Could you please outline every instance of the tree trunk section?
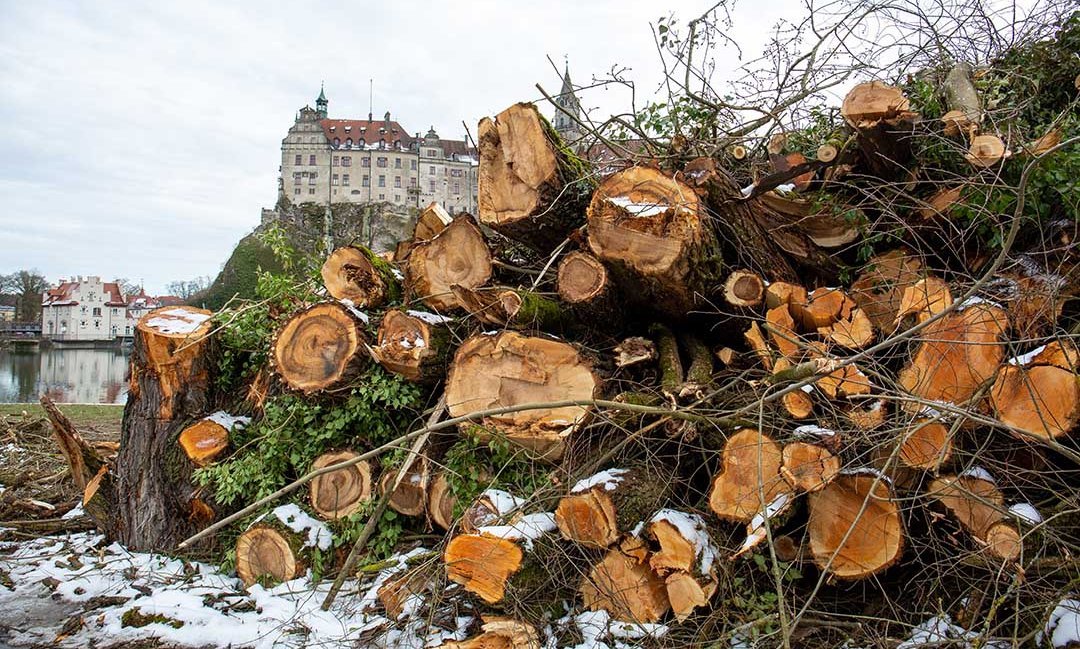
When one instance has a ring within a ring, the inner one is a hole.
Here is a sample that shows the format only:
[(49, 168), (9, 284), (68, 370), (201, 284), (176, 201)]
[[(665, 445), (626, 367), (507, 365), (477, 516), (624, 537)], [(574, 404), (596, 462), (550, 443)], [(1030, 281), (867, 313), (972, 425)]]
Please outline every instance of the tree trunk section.
[(724, 520), (745, 523), (779, 497), (791, 495), (791, 489), (780, 473), (782, 462), (782, 451), (779, 445), (769, 437), (754, 429), (744, 428), (731, 435), (724, 446), (721, 459), (721, 471), (714, 477), (709, 496), (709, 508)]
[(444, 312), (461, 306), (450, 288), (456, 285), (471, 289), (479, 288), (488, 282), (492, 274), (491, 253), (481, 231), (470, 216), (460, 216), (430, 240), (416, 244), (409, 255), (407, 272), (410, 294), (437, 312)]
[[(574, 347), (562, 342), (505, 331), (492, 335), (481, 334), (468, 339), (458, 348), (446, 381), (447, 405), (451, 418), (493, 408), (567, 400), (592, 400), (599, 391), (599, 380), (591, 366)], [(586, 404), (552, 408), (544, 408), (486, 417), (479, 421), (460, 425), (464, 429), (482, 433), (485, 428), (495, 429), (539, 459), (556, 462), (562, 456), (566, 439), (584, 420), (590, 408)]]
[(439, 382), (444, 376), (453, 342), (447, 318), (434, 314), (414, 311), (406, 312), (392, 308), (385, 313), (378, 329), (376, 344), (371, 351), (373, 356), (385, 369), (417, 383), (428, 384)]
[[(335, 520), (346, 517), (357, 511), (373, 498), (372, 467), (367, 461), (362, 461), (357, 464), (316, 477), (311, 482), (309, 487), (310, 501), (313, 509), (323, 520)], [(356, 458), (360, 454), (350, 450), (325, 453), (316, 458), (310, 469), (316, 470)]]
[(590, 251), (611, 270), (627, 295), (637, 297), (641, 304), (674, 319), (682, 319), (716, 290), (722, 265), (719, 247), (703, 202), (689, 186), (652, 168), (632, 167), (608, 177), (595, 192), (588, 208), (588, 240)]
[(322, 278), (329, 294), (337, 300), (348, 300), (355, 307), (361, 309), (376, 308), (400, 299), (401, 289), (392, 265), (365, 248), (357, 246), (345, 246), (334, 251), (325, 261), (321, 271)]
[(493, 119), (485, 118), (480, 121), (478, 131), (480, 164), (478, 206), (480, 223), (513, 240), (524, 244), (542, 253), (548, 253), (563, 242), (571, 231), (583, 225), (582, 214), (594, 187), (584, 163), (571, 155), (533, 104), (520, 103), (507, 108)]
[(840, 579), (858, 580), (871, 576), (893, 565), (902, 555), (904, 533), (899, 507), (894, 500), (888, 479), (873, 472), (867, 473), (842, 473), (821, 491), (809, 493), (809, 513), (808, 529), (811, 553), (816, 564), (825, 572)]
[(607, 470), (581, 481), (573, 487), (570, 494), (560, 500), (555, 512), (555, 521), (563, 538), (588, 547), (603, 549), (610, 547), (650, 514), (663, 506), (670, 494), (671, 476), (660, 476), (643, 465), (624, 469)]
[(294, 390), (309, 394), (340, 388), (356, 377), (371, 359), (366, 350), (362, 324), (351, 312), (348, 307), (338, 303), (330, 302), (313, 305), (292, 316), (279, 331), (274, 340), (273, 357), (275, 370), (285, 385)]
[(304, 547), (302, 536), (275, 524), (257, 524), (238, 536), (236, 544), (236, 573), (247, 588), (257, 583), (275, 584), (285, 582), (302, 576), (308, 565), (307, 554)]

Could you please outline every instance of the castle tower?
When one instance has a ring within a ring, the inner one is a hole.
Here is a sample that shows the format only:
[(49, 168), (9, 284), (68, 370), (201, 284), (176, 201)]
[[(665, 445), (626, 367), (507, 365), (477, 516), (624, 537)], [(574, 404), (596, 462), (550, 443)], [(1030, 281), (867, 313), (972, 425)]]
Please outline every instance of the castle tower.
[(556, 111), (553, 121), (554, 128), (567, 143), (573, 143), (582, 138), (583, 134), (578, 122), (581, 118), (581, 110), (580, 103), (574, 92), (567, 65), (563, 75), (561, 92), (555, 97)]
[(328, 116), (328, 101), (325, 95), (322, 83), (320, 86), (320, 93), (316, 101), (316, 111), (319, 119), (326, 119)]

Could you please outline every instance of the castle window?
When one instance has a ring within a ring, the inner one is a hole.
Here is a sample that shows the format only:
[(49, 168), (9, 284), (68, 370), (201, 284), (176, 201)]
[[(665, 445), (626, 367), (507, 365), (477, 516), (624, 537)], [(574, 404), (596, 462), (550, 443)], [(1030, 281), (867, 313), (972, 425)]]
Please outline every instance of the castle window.
[(460, 182), (454, 182), (453, 185), (453, 190), (455, 194), (459, 194), (460, 192)]
[(362, 167), (370, 167), (370, 157), (366, 157), (362, 159)]
[(353, 144), (353, 142), (352, 138), (347, 138), (346, 141), (346, 146), (350, 148), (352, 148)]
[(342, 185), (345, 186), (349, 186), (350, 184), (350, 175), (348, 174), (343, 174), (342, 179)]
[(301, 183), (301, 174), (299, 173), (294, 173), (293, 175), (294, 185), (300, 185)]
[(313, 174), (309, 176), (309, 183), (307, 184), (312, 185), (312, 186), (316, 184), (316, 176)]
[(401, 198), (400, 194), (395, 194), (394, 197), (394, 201), (396, 202), (400, 202), (401, 200)]
[(460, 169), (455, 169), (451, 170), (451, 176), (456, 177), (461, 177), (462, 175), (462, 170)]
[(311, 187), (313, 188), (309, 188), (309, 195), (314, 195), (315, 193), (315, 188)]
[(92, 311), (92, 316), (95, 317), (101, 317), (102, 313), (102, 311), (100, 307), (94, 307)]
[(294, 191), (294, 195), (299, 195), (301, 191), (301, 190), (298, 186)]
[(431, 180), (429, 184), (429, 191), (432, 193), (436, 192), (435, 191), (435, 181)]
[(429, 166), (429, 175), (434, 175), (436, 172), (436, 168), (433, 166)]
[(340, 145), (340, 138), (335, 137), (333, 141), (334, 146), (337, 147)]
[(417, 179), (414, 177), (410, 177), (409, 180), (409, 186), (412, 187), (416, 187), (417, 185)]
[(295, 162), (294, 164), (298, 166), (302, 164), (302, 155), (298, 153), (295, 157)]
[(351, 156), (343, 156), (342, 159), (342, 166), (345, 167), (351, 167)]
[(395, 176), (394, 183), (395, 188), (399, 188), (402, 186), (401, 181), (401, 177), (399, 176)]
[(386, 187), (385, 180), (386, 179), (385, 175), (380, 175), (378, 179), (378, 186), (381, 187)]
[(339, 178), (338, 174), (333, 174), (332, 177), (332, 185), (336, 186), (337, 185), (338, 185)]
[(333, 156), (332, 161), (332, 166), (339, 166), (340, 161), (339, 156)]
[(365, 187), (370, 187), (370, 177), (367, 175), (363, 175), (362, 178), (362, 186)]
[(344, 128), (344, 129), (346, 133), (351, 132), (352, 128), (352, 126), (350, 125), (346, 125)]
[(396, 169), (400, 169), (402, 167), (401, 160), (400, 158), (395, 158), (395, 165), (394, 165)]
[(412, 160), (411, 163), (411, 169), (415, 171), (416, 169), (417, 171), (417, 162), (416, 160)]
[(379, 167), (383, 167), (383, 168), (387, 167), (387, 159), (388, 158), (381, 156), (377, 158), (377, 166)]
[(311, 166), (316, 165), (316, 155), (312, 153), (309, 157), (309, 165)]

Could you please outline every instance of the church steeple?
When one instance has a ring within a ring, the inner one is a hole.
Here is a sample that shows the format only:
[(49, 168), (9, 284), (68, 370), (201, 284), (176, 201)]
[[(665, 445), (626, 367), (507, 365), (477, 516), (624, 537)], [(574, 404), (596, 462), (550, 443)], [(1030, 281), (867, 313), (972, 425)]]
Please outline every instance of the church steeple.
[(320, 93), (316, 101), (316, 107), (318, 116), (321, 120), (327, 118), (328, 114), (328, 101), (325, 95), (323, 84), (321, 82), (320, 87)]
[(578, 123), (581, 118), (581, 110), (579, 101), (574, 91), (570, 76), (567, 62), (562, 79), (562, 86), (559, 94), (555, 99), (556, 111), (553, 121), (554, 128), (566, 142), (572, 143), (581, 138), (582, 133)]

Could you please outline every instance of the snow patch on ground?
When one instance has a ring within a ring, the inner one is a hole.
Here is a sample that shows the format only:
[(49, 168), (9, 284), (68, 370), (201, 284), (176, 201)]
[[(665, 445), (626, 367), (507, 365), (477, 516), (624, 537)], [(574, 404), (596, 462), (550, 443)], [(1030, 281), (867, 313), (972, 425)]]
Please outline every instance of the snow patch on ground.
[(958, 477), (966, 477), (985, 481), (993, 484), (997, 484), (992, 474), (984, 468), (976, 465), (968, 468), (961, 472)]
[(571, 490), (572, 494), (580, 493), (588, 490), (595, 486), (602, 486), (605, 491), (611, 491), (615, 489), (621, 481), (623, 476), (629, 470), (625, 469), (610, 469), (601, 472), (577, 482)]
[[(416, 611), (398, 621), (387, 619), (377, 601), (377, 591), (386, 580), (405, 567), (408, 558), (428, 551), (422, 547), (397, 556), (385, 570), (360, 582), (349, 580), (329, 612), (319, 608), (331, 585), (329, 580), (314, 585), (307, 576), (266, 589), (256, 584), (246, 591), (239, 580), (209, 565), (148, 553), (132, 553), (94, 533), (80, 533), (62, 537), (48, 537), (20, 543), (0, 543), (12, 588), (0, 588), (0, 603), (11, 631), (5, 643), (70, 648), (122, 643), (151, 638), (181, 646), (202, 647), (207, 645), (260, 648), (398, 647), (419, 649), (453, 639), (464, 640), (471, 618), (457, 618), (454, 630), (431, 625), (428, 611)], [(161, 615), (182, 624), (178, 628), (161, 622), (140, 627), (123, 627), (124, 613), (137, 607), (143, 615)], [(69, 636), (57, 639), (64, 622), (80, 616), (84, 625)]]
[(317, 547), (321, 550), (326, 550), (330, 548), (333, 538), (329, 527), (324, 523), (312, 517), (293, 503), (276, 507), (271, 513), (292, 531), (308, 536), (304, 547)]
[[(638, 645), (628, 645), (619, 640), (634, 640), (646, 638), (660, 639), (669, 631), (666, 625), (650, 623), (634, 623), (612, 620), (606, 610), (582, 612), (572, 617), (574, 624), (582, 636), (582, 642), (572, 647), (572, 649), (627, 649)], [(571, 620), (569, 615), (557, 621), (558, 626), (564, 626)], [(610, 636), (612, 643), (606, 641)], [(552, 642), (549, 646), (555, 646)]]
[(968, 649), (972, 649), (977, 646), (989, 649), (1006, 649), (1011, 646), (1008, 641), (999, 639), (989, 639), (982, 643), (976, 643), (982, 637), (977, 633), (968, 630), (955, 624), (947, 614), (932, 617), (913, 628), (908, 639), (899, 645), (896, 649), (911, 649), (924, 646), (947, 646)]
[(519, 509), (526, 504), (526, 500), (517, 497), (505, 491), (494, 489), (488, 489), (483, 492), (481, 497), (486, 498), (495, 508), (496, 512), (501, 516), (508, 514), (515, 510)]

